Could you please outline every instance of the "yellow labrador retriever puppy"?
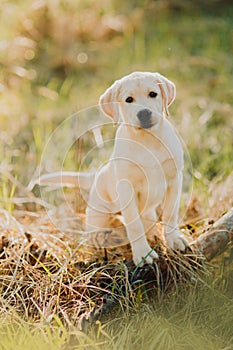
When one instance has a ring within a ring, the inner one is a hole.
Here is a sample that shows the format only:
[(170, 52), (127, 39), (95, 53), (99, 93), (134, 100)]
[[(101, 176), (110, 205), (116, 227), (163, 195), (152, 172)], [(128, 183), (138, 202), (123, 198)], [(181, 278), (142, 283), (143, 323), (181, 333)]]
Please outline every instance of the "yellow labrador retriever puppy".
[[(151, 248), (145, 235), (157, 221), (156, 210), (158, 206), (162, 206), (162, 216), (163, 232), (167, 245), (173, 249), (184, 250), (189, 243), (179, 230), (178, 225), (178, 215), (182, 184), (183, 152), (181, 144), (171, 124), (167, 119), (168, 108), (175, 99), (175, 84), (158, 73), (140, 72), (135, 72), (115, 82), (100, 98), (99, 104), (103, 112), (119, 125), (116, 134), (113, 152), (107, 164), (94, 174), (74, 173), (71, 177), (68, 173), (63, 174), (63, 182), (77, 182), (80, 187), (91, 187), (86, 212), (86, 227), (87, 231), (110, 228), (111, 215), (115, 213), (121, 213), (133, 254), (133, 260), (136, 265), (144, 262), (151, 263), (158, 257), (157, 253)], [(54, 178), (50, 174), (50, 180)]]

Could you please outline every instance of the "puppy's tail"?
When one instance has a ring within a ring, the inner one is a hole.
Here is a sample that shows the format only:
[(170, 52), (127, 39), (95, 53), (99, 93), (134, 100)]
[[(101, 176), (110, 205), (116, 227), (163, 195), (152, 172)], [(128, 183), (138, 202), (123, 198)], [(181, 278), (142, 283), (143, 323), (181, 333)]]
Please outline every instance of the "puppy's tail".
[(95, 176), (95, 172), (54, 172), (56, 173), (46, 174), (41, 176), (35, 180), (33, 181), (34, 185), (46, 186), (63, 187), (77, 187), (86, 191), (87, 192), (89, 192), (94, 181)]

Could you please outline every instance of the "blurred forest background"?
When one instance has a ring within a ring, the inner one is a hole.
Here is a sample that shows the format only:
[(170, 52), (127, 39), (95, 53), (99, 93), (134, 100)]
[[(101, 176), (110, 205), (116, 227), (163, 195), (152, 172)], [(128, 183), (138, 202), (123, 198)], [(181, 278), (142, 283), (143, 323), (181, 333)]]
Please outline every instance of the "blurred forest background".
[[(30, 181), (38, 175), (38, 169), (45, 146), (52, 132), (68, 117), (83, 110), (95, 108), (99, 97), (113, 81), (133, 71), (157, 71), (174, 81), (177, 87), (177, 97), (171, 108), (171, 119), (189, 152), (191, 166), (188, 171), (193, 182), (192, 195), (186, 219), (193, 220), (190, 227), (203, 223), (203, 218), (214, 219), (233, 206), (233, 122), (233, 5), (231, 0), (97, 0), (11, 0), (0, 0), (0, 189), (0, 223), (2, 234), (25, 230), (32, 217), (39, 217), (44, 204), (27, 188)], [(91, 133), (81, 142), (76, 142), (66, 158), (63, 170), (77, 170), (85, 152), (95, 145), (94, 137)], [(198, 346), (184, 348), (207, 349), (220, 349), (225, 344), (232, 344), (232, 335), (229, 330), (225, 335), (228, 340), (209, 338), (208, 318), (204, 328), (208, 330), (200, 336), (194, 332), (192, 338), (187, 327), (186, 334)], [(224, 280), (227, 296), (232, 297), (232, 273), (228, 272), (226, 277), (221, 269), (216, 285)], [(218, 311), (219, 319), (212, 314), (213, 322), (211, 327), (221, 333), (217, 325), (218, 319), (224, 320), (223, 309)], [(58, 153), (66, 142), (67, 134), (59, 134)], [(161, 335), (171, 327), (164, 321), (161, 325), (157, 346)], [(229, 328), (232, 303), (224, 311)], [(136, 343), (121, 329), (129, 348)], [(44, 242), (43, 230), (50, 231), (40, 226), (38, 240)], [(111, 126), (102, 132), (104, 137), (115, 132)], [(127, 329), (137, 338), (134, 326), (131, 322)], [(53, 349), (61, 349), (64, 339), (60, 337), (60, 343)], [(48, 340), (51, 350), (55, 340), (51, 336)], [(54, 164), (50, 164), (47, 170), (58, 170)], [(226, 300), (225, 296), (218, 299), (218, 305)], [(172, 349), (184, 349), (173, 344)], [(118, 350), (124, 345), (116, 342)], [(203, 303), (203, 308), (213, 307)], [(93, 349), (98, 346), (89, 342)], [(138, 343), (143, 348), (142, 338)], [(105, 339), (116, 339), (108, 335)], [(48, 246), (50, 238), (46, 237)], [(36, 335), (40, 339), (40, 331)]]

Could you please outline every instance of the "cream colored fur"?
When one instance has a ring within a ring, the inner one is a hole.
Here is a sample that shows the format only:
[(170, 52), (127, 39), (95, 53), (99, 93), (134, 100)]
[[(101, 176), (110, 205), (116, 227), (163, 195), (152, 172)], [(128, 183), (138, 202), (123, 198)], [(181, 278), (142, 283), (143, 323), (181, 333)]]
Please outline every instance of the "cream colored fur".
[[(79, 184), (80, 188), (91, 187), (86, 212), (86, 230), (90, 231), (98, 229), (110, 229), (111, 214), (121, 213), (133, 254), (133, 260), (136, 265), (144, 262), (151, 263), (158, 257), (157, 253), (150, 247), (145, 235), (157, 221), (156, 208), (162, 205), (162, 214), (163, 232), (167, 245), (173, 249), (184, 250), (188, 243), (186, 239), (178, 229), (178, 216), (182, 184), (183, 152), (181, 144), (171, 124), (167, 118), (169, 107), (175, 99), (175, 84), (158, 73), (135, 72), (115, 82), (100, 98), (99, 104), (102, 111), (118, 125), (113, 152), (107, 164), (94, 174), (73, 173), (69, 178), (69, 173), (64, 173), (64, 180)], [(50, 177), (50, 182), (55, 182), (56, 175), (50, 174), (41, 178), (40, 184), (46, 183), (46, 178)]]

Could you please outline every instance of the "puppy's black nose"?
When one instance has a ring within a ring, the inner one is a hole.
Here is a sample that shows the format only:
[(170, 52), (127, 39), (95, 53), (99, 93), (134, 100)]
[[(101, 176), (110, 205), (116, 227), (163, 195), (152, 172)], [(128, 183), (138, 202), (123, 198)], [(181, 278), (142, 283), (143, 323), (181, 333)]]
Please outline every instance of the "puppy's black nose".
[(142, 109), (144, 110), (140, 110), (137, 114), (137, 116), (139, 120), (142, 124), (150, 122), (151, 117), (152, 115), (152, 111), (148, 109)]

